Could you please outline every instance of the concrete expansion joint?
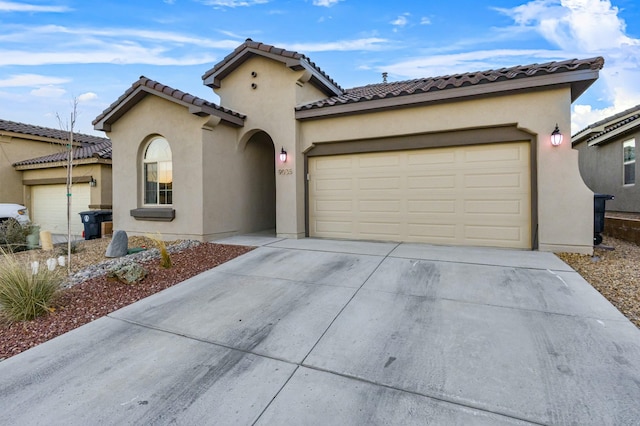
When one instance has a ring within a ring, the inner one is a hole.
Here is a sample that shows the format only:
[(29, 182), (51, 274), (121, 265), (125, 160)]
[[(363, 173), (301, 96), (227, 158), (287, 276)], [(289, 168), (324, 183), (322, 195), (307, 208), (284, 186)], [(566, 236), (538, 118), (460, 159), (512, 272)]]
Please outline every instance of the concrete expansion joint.
[(409, 390), (393, 386), (380, 382), (368, 380), (360, 377), (321, 368), (312, 365), (306, 364), (304, 362), (298, 365), (300, 366), (320, 372), (334, 375), (340, 377), (372, 385), (386, 388), (395, 391), (427, 398), (444, 403), (467, 408), (501, 416), (507, 418), (526, 422), (533, 425), (547, 426), (547, 423), (542, 423), (537, 420), (517, 416), (499, 411), (489, 410), (478, 405), (471, 404), (466, 402), (458, 401), (452, 398), (447, 398), (443, 396), (427, 393)]

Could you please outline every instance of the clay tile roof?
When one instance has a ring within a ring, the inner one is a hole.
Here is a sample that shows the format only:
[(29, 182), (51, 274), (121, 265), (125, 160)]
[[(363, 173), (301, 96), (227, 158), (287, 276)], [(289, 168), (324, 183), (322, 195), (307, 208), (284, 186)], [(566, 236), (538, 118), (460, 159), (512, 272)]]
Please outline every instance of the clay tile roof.
[[(4, 131), (21, 134), (37, 136), (54, 139), (62, 141), (67, 141), (69, 137), (69, 132), (61, 130), (22, 123), (5, 120), (0, 120), (0, 132)], [(74, 141), (87, 144), (97, 144), (102, 143), (108, 140), (107, 138), (83, 134), (78, 133), (74, 133)]]
[(287, 58), (298, 60), (307, 64), (320, 75), (341, 91), (344, 90), (333, 79), (305, 55), (294, 51), (290, 51), (285, 49), (247, 39), (244, 43), (237, 47), (233, 52), (228, 55), (221, 61), (203, 75), (201, 79), (205, 80), (213, 74), (219, 71), (248, 49), (252, 49)]
[[(104, 159), (112, 160), (112, 145), (111, 140), (104, 138), (102, 142), (94, 144), (84, 144), (83, 146), (74, 148), (73, 155), (74, 160), (86, 159), (94, 157)], [(60, 152), (49, 155), (26, 160), (15, 163), (14, 166), (30, 165), (52, 163), (67, 161), (67, 152), (61, 148)]]
[(395, 82), (375, 84), (348, 89), (341, 95), (331, 97), (298, 107), (297, 110), (306, 110), (327, 107), (344, 104), (369, 101), (386, 98), (405, 96), (416, 94), (457, 88), (525, 78), (535, 76), (552, 74), (585, 69), (600, 70), (603, 66), (605, 60), (601, 57), (581, 60), (576, 59), (559, 62), (552, 62), (541, 64), (536, 64), (476, 72)]
[[(578, 132), (573, 136), (586, 132), (590, 134), (587, 140), (587, 142), (591, 141), (615, 130), (625, 125), (638, 120), (638, 125), (640, 125), (640, 104), (633, 107), (594, 123), (590, 125)], [(584, 136), (579, 139), (584, 140)], [(587, 132), (592, 129), (594, 130), (591, 132)], [(600, 130), (603, 125), (604, 129)]]
[(203, 99), (170, 87), (148, 78), (144, 76), (140, 76), (139, 80), (135, 82), (114, 102), (97, 117), (93, 121), (94, 126), (108, 115), (115, 109), (134, 92), (140, 87), (145, 87), (152, 90), (169, 96), (179, 101), (199, 107), (204, 106), (230, 115), (242, 119), (246, 118), (245, 115), (235, 112)]

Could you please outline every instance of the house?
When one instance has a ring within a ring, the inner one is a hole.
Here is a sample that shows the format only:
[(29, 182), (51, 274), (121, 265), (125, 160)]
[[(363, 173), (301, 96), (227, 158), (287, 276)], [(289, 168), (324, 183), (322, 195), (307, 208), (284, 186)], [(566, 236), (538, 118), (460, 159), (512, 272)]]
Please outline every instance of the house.
[(220, 96), (219, 106), (142, 76), (93, 122), (95, 129), (105, 131), (113, 143), (113, 162), (119, 171), (114, 176), (114, 228), (137, 234), (160, 231), (166, 238), (193, 238), (207, 240), (272, 228), (283, 238), (317, 237), (499, 247), (592, 253), (593, 193), (584, 184), (578, 171), (578, 156), (569, 143), (552, 146), (549, 139), (556, 125), (565, 133), (570, 127), (570, 104), (598, 78), (603, 58), (555, 62), (344, 89), (305, 55), (248, 39), (201, 77)]
[(640, 182), (636, 165), (636, 144), (640, 139), (640, 105), (636, 106), (592, 124), (575, 134), (572, 138), (573, 148), (579, 151), (579, 165), (581, 174), (588, 187), (596, 193), (609, 194), (616, 198), (606, 202), (607, 211), (640, 213)]
[[(0, 202), (14, 202), (28, 206), (32, 222), (40, 226), (41, 230), (47, 230), (55, 234), (67, 234), (67, 193), (66, 189), (68, 132), (60, 130), (4, 120), (0, 121)], [(77, 235), (82, 234), (83, 226), (78, 212), (92, 209), (111, 208), (111, 141), (106, 138), (81, 134), (74, 134), (72, 181), (72, 232)]]

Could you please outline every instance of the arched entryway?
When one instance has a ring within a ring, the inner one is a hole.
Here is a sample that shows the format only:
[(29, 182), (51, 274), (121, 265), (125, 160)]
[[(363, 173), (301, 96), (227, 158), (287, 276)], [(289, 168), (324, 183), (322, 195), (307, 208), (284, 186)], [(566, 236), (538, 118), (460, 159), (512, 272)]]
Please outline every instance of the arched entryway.
[(269, 231), (275, 232), (276, 226), (276, 192), (275, 169), (275, 149), (271, 137), (263, 131), (259, 131), (250, 136), (244, 148), (244, 160), (247, 166), (246, 181), (248, 196), (244, 203), (244, 213), (248, 221), (248, 232)]

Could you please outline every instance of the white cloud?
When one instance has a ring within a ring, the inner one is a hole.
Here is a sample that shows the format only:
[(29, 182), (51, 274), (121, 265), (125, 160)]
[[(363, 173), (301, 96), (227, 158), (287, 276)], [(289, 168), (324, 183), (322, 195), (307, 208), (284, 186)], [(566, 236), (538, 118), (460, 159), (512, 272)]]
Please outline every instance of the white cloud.
[(408, 21), (407, 16), (410, 14), (406, 13), (404, 14), (399, 16), (394, 20), (390, 22), (390, 24), (399, 27), (403, 27), (407, 25), (408, 23)]
[(52, 85), (48, 85), (31, 91), (30, 94), (37, 97), (52, 98), (58, 98), (62, 96), (66, 93), (66, 90)]
[(77, 97), (78, 102), (86, 102), (98, 99), (98, 95), (95, 93), (91, 92), (87, 92), (82, 94)]
[(232, 8), (239, 7), (245, 7), (252, 6), (258, 4), (264, 4), (269, 2), (269, 0), (198, 0), (203, 4), (208, 6), (223, 7), (228, 7)]
[(313, 0), (313, 5), (316, 6), (326, 7), (330, 7), (344, 0)]
[(372, 51), (384, 48), (383, 44), (388, 43), (387, 39), (371, 37), (372, 38), (367, 38), (351, 40), (345, 40), (322, 43), (301, 43), (289, 44), (283, 43), (282, 46), (292, 50), (306, 53), (313, 52), (336, 51), (353, 51), (357, 50), (366, 51)]
[(70, 79), (66, 78), (53, 77), (36, 74), (21, 74), (17, 75), (12, 75), (4, 79), (0, 79), (0, 87), (36, 87), (44, 85), (53, 85), (62, 84), (70, 81)]
[[(74, 28), (52, 25), (33, 27), (14, 27), (9, 34), (0, 35), (1, 48), (0, 53), (0, 66), (16, 65), (33, 66), (52, 64), (78, 64), (101, 63), (166, 65), (196, 65), (214, 62), (217, 58), (209, 50), (220, 49), (229, 50), (238, 46), (238, 40), (224, 39), (220, 40), (197, 37), (173, 32), (144, 30), (121, 28)], [(44, 39), (51, 41), (44, 46), (40, 41)], [(49, 51), (46, 46), (54, 46)]]
[(46, 6), (36, 5), (24, 3), (20, 3), (7, 1), (0, 1), (0, 12), (25, 12), (32, 13), (36, 12), (55, 13), (61, 13), (73, 10), (65, 6)]
[(426, 17), (422, 17), (420, 23), (422, 25), (430, 25), (432, 23), (430, 19), (431, 18)]
[(576, 52), (583, 57), (605, 56), (605, 65), (600, 75), (606, 89), (602, 95), (611, 106), (596, 109), (588, 105), (576, 104), (573, 109), (572, 132), (578, 131), (592, 122), (640, 103), (640, 87), (636, 84), (640, 79), (640, 39), (635, 39), (626, 34), (626, 24), (619, 16), (619, 9), (611, 4), (610, 0), (563, 0), (559, 1), (543, 0), (535, 0), (512, 9), (499, 9), (499, 11), (511, 17), (520, 31), (525, 30), (534, 31), (564, 52)]
[(379, 72), (388, 72), (395, 76), (403, 78), (410, 78), (433, 77), (477, 71), (483, 71), (502, 66), (528, 63), (534, 58), (544, 58), (544, 60), (558, 60), (567, 59), (561, 51), (517, 49), (497, 49), (495, 50), (485, 50), (456, 53), (432, 55), (412, 59), (378, 67)]

